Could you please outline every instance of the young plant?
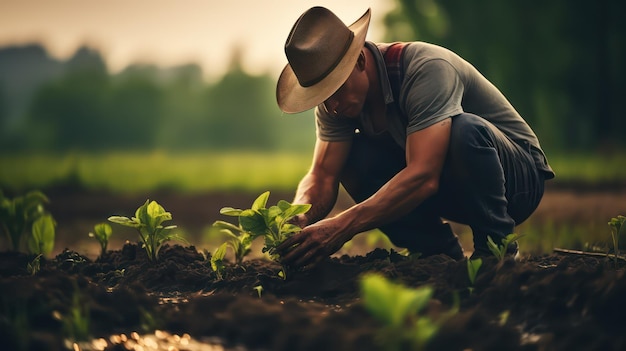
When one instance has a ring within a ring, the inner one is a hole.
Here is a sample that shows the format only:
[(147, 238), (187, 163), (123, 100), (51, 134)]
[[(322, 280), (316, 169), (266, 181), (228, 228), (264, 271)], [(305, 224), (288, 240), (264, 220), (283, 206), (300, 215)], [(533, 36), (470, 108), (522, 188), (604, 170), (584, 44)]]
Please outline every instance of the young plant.
[(470, 295), (473, 294), (475, 281), (479, 270), (482, 265), (482, 260), (481, 258), (473, 259), (469, 259), (468, 257), (467, 261), (468, 279), (469, 277), (470, 284), (468, 288)]
[(382, 275), (374, 273), (370, 273), (363, 276), (360, 281), (360, 287), (363, 304), (370, 313), (384, 325), (379, 335), (382, 348), (391, 351), (410, 349), (415, 350), (423, 350), (427, 344), (437, 332), (442, 323), (457, 310), (453, 310), (449, 313), (445, 313), (435, 320), (422, 312), (431, 300), (434, 290), (431, 286), (426, 285), (415, 289), (408, 288), (402, 285), (390, 281)]
[[(300, 214), (306, 213), (310, 208), (311, 204), (292, 204), (283, 200), (278, 201), (277, 205), (266, 208), (270, 192), (268, 191), (263, 193), (255, 199), (250, 209), (237, 209), (230, 207), (225, 207), (220, 210), (221, 214), (229, 216), (238, 217), (239, 227), (233, 225), (229, 229), (238, 231), (241, 235), (248, 234), (250, 243), (258, 237), (264, 237), (264, 245), (262, 252), (267, 252), (273, 260), (278, 261), (280, 257), (275, 252), (275, 248), (286, 239), (299, 232), (301, 228), (293, 224), (289, 223), (291, 219)], [(285, 268), (282, 272), (283, 279), (285, 276)]]
[(31, 191), (22, 196), (11, 199), (5, 196), (0, 189), (0, 229), (6, 237), (10, 248), (15, 251), (20, 251), (23, 246), (27, 244), (26, 234), (36, 220), (47, 213), (43, 205), (49, 202), (48, 198), (42, 193), (38, 191)]
[(28, 245), (29, 253), (37, 255), (48, 255), (53, 251), (55, 238), (55, 222), (51, 215), (45, 214), (35, 220), (32, 225), (32, 234), (28, 241)]
[(163, 222), (173, 219), (171, 213), (165, 211), (164, 208), (155, 201), (147, 200), (144, 204), (137, 209), (134, 217), (130, 218), (121, 216), (112, 216), (107, 219), (112, 222), (137, 229), (144, 248), (150, 260), (154, 261), (158, 260), (159, 251), (164, 243), (171, 240), (177, 240), (183, 242), (187, 241), (180, 236), (171, 232), (178, 226), (173, 225), (163, 227)]
[(626, 217), (621, 215), (617, 215), (619, 216), (613, 218), (607, 223), (610, 227), (613, 244), (614, 252), (614, 257), (615, 267), (618, 263), (619, 251), (619, 240), (621, 236), (626, 234), (626, 225), (623, 224), (626, 220)]
[(487, 245), (489, 249), (493, 254), (499, 261), (503, 261), (506, 255), (509, 245), (515, 242), (519, 239), (525, 235), (521, 234), (511, 233), (501, 240), (501, 245), (496, 244), (490, 236), (487, 237), (488, 240)]
[(27, 272), (31, 275), (35, 275), (40, 271), (41, 265), (41, 259), (42, 255), (40, 254), (34, 258), (31, 262), (27, 263)]
[(51, 253), (54, 249), (55, 233), (55, 226), (56, 224), (51, 215), (45, 214), (38, 218), (33, 222), (31, 231), (32, 233), (28, 241), (28, 253), (36, 255), (32, 261), (27, 264), (27, 271), (32, 275), (37, 274), (40, 270), (42, 257)]
[(112, 234), (112, 230), (111, 226), (107, 223), (103, 222), (104, 223), (99, 223), (94, 226), (94, 232), (90, 232), (88, 236), (94, 238), (99, 242), (101, 249), (100, 257), (104, 256), (107, 250), (108, 246), (109, 239)]
[(241, 264), (243, 260), (251, 251), (252, 239), (250, 233), (244, 230), (241, 225), (237, 226), (227, 222), (218, 220), (212, 225), (220, 230), (220, 232), (228, 236), (228, 240), (221, 245), (225, 247), (224, 254), (226, 253), (226, 248), (230, 247), (233, 251), (236, 263)]
[(218, 279), (223, 279), (222, 275), (225, 268), (224, 261), (228, 248), (230, 247), (234, 254), (236, 264), (241, 265), (245, 257), (251, 250), (252, 240), (250, 234), (242, 229), (240, 226), (238, 227), (226, 222), (220, 221), (216, 221), (213, 225), (221, 228), (221, 232), (229, 236), (229, 239), (218, 247), (211, 257), (211, 268), (217, 273)]
[(68, 339), (71, 342), (85, 341), (90, 339), (90, 310), (85, 298), (82, 294), (75, 282), (74, 283), (74, 291), (72, 297), (72, 301), (67, 313), (64, 315), (58, 311), (54, 311), (53, 317), (61, 322), (64, 334)]
[(210, 263), (213, 271), (216, 272), (217, 277), (219, 280), (223, 279), (223, 274), (225, 267), (224, 260), (228, 247), (225, 242), (224, 244), (220, 245), (211, 257)]

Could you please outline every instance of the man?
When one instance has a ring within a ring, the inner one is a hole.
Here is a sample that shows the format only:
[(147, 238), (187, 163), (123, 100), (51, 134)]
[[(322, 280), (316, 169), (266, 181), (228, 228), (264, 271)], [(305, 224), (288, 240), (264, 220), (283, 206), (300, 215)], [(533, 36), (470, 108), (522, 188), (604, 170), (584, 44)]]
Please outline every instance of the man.
[[(370, 19), (370, 10), (348, 27), (327, 8), (313, 7), (300, 16), (292, 28), (284, 47), (288, 62), (277, 83), (277, 102), (283, 112), (298, 113), (315, 107), (317, 138), (311, 169), (301, 180), (293, 203), (311, 203), (311, 210), (293, 221), (304, 229), (277, 248), (285, 264), (295, 266), (313, 265), (340, 249), (344, 243), (360, 232), (380, 228), (395, 245), (425, 255), (446, 254), (456, 259), (464, 258), (463, 251), (449, 225), (441, 218), (469, 225), (473, 231), (475, 255), (488, 255), (487, 242), (488, 235), (498, 243), (535, 210), (543, 196), (545, 180), (555, 177), (535, 134), (500, 91), (467, 62), (453, 52), (438, 46), (420, 42), (402, 43), (398, 46), (365, 42)], [(331, 218), (326, 218), (336, 201), (340, 183), (357, 204)], [(517, 245), (509, 247), (510, 253), (517, 253)]]

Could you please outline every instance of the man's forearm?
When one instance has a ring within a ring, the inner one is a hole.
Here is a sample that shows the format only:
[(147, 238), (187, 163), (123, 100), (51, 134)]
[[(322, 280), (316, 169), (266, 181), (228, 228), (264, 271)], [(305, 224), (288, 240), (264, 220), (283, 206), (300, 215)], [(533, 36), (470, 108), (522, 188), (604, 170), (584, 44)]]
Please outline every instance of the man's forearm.
[(410, 171), (405, 169), (399, 173), (368, 199), (355, 205), (339, 214), (342, 223), (352, 231), (356, 233), (373, 229), (390, 222), (404, 215), (421, 203), (435, 192), (428, 177), (412, 175)]
[(302, 226), (314, 223), (324, 218), (329, 214), (336, 202), (338, 191), (338, 183), (329, 181), (321, 181), (311, 174), (307, 174), (300, 182), (296, 191), (293, 202), (295, 204), (311, 204), (311, 209), (299, 218), (299, 224)]

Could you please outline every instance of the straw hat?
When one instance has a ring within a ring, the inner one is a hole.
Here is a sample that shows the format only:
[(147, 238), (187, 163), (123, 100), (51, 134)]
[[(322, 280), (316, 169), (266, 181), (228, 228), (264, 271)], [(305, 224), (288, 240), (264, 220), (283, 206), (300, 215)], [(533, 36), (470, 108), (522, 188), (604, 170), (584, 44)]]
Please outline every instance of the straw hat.
[(333, 13), (324, 7), (313, 7), (302, 14), (293, 27), (285, 44), (285, 52), (289, 62), (283, 70), (279, 78), (276, 91), (277, 101), (281, 110), (286, 113), (296, 113), (308, 110), (322, 103), (341, 87), (351, 73), (363, 48), (371, 16), (370, 8), (351, 26), (347, 26)]

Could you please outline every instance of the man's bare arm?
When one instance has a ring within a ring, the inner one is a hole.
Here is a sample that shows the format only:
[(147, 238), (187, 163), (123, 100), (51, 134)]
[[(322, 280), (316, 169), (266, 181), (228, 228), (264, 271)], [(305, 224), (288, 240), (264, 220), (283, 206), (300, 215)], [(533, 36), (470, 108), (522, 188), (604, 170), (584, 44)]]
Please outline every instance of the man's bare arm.
[(409, 212), (423, 201), (437, 192), (439, 179), (447, 153), (450, 135), (451, 119), (447, 119), (423, 130), (410, 134), (407, 139), (407, 166), (370, 197), (364, 201), (353, 206), (334, 217), (324, 219), (303, 228), (302, 232), (286, 240), (277, 247), (284, 264), (298, 266), (314, 265), (325, 257), (334, 253), (346, 242), (358, 233), (381, 226)]
[(407, 167), (401, 171), (369, 198), (338, 215), (349, 231), (360, 232), (372, 229), (395, 219), (407, 213), (438, 191), (439, 180), (448, 149), (452, 119), (449, 118), (425, 129), (411, 134), (407, 138), (406, 154), (407, 162)]
[(312, 165), (309, 171), (300, 182), (296, 191), (293, 202), (299, 204), (312, 204), (311, 208), (307, 213), (296, 218), (294, 222), (302, 227), (320, 220), (327, 216), (332, 209), (337, 199), (339, 183), (339, 177), (350, 150), (351, 145), (351, 141), (333, 142), (322, 141), (318, 139), (316, 143), (313, 158)]

